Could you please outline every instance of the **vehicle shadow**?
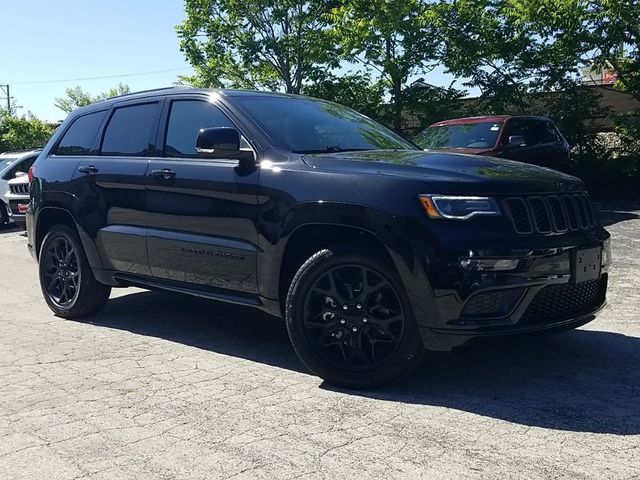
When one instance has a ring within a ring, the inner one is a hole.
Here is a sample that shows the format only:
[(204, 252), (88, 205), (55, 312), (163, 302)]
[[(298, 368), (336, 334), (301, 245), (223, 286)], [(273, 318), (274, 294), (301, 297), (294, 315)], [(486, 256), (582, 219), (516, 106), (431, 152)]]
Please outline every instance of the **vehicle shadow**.
[(289, 341), (285, 326), (282, 320), (253, 309), (169, 292), (139, 291), (111, 299), (98, 315), (91, 317), (87, 323), (130, 331), (137, 334), (165, 339), (198, 348), (300, 372), (306, 372), (305, 368), (297, 358)]
[(624, 221), (636, 219), (640, 219), (640, 215), (636, 213), (629, 211), (630, 212), (617, 210), (617, 211), (606, 210), (601, 212), (602, 225), (606, 227)]
[[(554, 336), (488, 341), (475, 346), (448, 353), (429, 352), (424, 362), (415, 373), (399, 382), (379, 390), (366, 392), (346, 390), (338, 390), (350, 395), (397, 402), (446, 407), (529, 426), (573, 431), (630, 435), (640, 434), (640, 339), (620, 334), (588, 330), (578, 330)], [(176, 294), (152, 292), (137, 292), (112, 299), (102, 313), (91, 319), (91, 323), (169, 340), (211, 351), (300, 372), (307, 372), (291, 348), (283, 321), (253, 310), (204, 300), (187, 298)], [(332, 389), (329, 385), (322, 383), (322, 388)]]
[(547, 337), (533, 337), (488, 341), (483, 344), (449, 353), (430, 352), (418, 371), (408, 378), (383, 390), (361, 394), (367, 397), (390, 401), (446, 407), (529, 426), (571, 431), (628, 435), (640, 435), (640, 338), (614, 333), (581, 329)]
[(0, 235), (8, 233), (19, 232), (24, 232), (24, 229), (23, 229), (19, 227), (14, 224), (3, 224), (5, 225), (0, 225)]
[(602, 206), (600, 210), (600, 214), (602, 225), (606, 227), (629, 220), (640, 219), (640, 214), (636, 212), (640, 212), (640, 206), (633, 207), (629, 206), (626, 206), (622, 208), (617, 208), (613, 205), (609, 206), (609, 208)]

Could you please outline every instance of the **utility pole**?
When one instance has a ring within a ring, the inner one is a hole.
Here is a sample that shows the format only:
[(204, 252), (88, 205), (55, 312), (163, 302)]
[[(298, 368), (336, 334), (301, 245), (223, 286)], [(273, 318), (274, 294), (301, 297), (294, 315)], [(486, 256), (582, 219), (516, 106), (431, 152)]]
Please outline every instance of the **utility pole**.
[(5, 85), (0, 85), (0, 87), (6, 95), (7, 112), (10, 113), (11, 111), (11, 104), (10, 85), (8, 84), (3, 84)]

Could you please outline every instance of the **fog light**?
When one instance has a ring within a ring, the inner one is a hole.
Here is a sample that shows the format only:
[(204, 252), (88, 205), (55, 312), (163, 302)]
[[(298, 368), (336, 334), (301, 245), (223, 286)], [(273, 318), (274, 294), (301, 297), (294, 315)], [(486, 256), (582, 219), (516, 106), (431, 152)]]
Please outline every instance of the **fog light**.
[(603, 242), (601, 261), (601, 266), (604, 267), (610, 266), (612, 263), (611, 240), (610, 237)]
[(488, 259), (468, 258), (460, 259), (460, 265), (464, 270), (473, 271), (509, 271), (517, 268), (519, 261), (518, 259)]

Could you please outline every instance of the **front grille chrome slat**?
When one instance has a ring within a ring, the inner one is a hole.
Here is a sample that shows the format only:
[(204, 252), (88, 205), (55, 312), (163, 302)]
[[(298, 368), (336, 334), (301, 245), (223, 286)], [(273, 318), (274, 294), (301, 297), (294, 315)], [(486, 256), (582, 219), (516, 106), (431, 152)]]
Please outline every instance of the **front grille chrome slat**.
[(14, 185), (10, 185), (10, 191), (12, 194), (23, 195), (27, 195), (30, 193), (29, 184), (12, 184)]
[(505, 199), (503, 203), (508, 216), (511, 220), (516, 233), (524, 235), (531, 234), (542, 234), (563, 233), (569, 231), (584, 231), (600, 225), (599, 217), (588, 195), (580, 192), (580, 194), (550, 195), (543, 195), (523, 197), (512, 197)]

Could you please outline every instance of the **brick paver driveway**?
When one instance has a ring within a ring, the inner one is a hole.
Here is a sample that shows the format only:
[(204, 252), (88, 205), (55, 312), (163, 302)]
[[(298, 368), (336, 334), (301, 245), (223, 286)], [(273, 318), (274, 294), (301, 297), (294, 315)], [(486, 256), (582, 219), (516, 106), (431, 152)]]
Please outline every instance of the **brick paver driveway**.
[(401, 383), (373, 393), (334, 391), (304, 371), (289, 344), (283, 324), (254, 312), (180, 296), (129, 289), (115, 291), (107, 308), (90, 322), (72, 322), (53, 316), (40, 296), (35, 263), (29, 258), (21, 232), (0, 230), (0, 479), (53, 479), (366, 478), (631, 478), (640, 476), (640, 211), (605, 215), (615, 240), (609, 304), (596, 321), (579, 330), (554, 337), (488, 345), (449, 354), (429, 354), (421, 370)]

